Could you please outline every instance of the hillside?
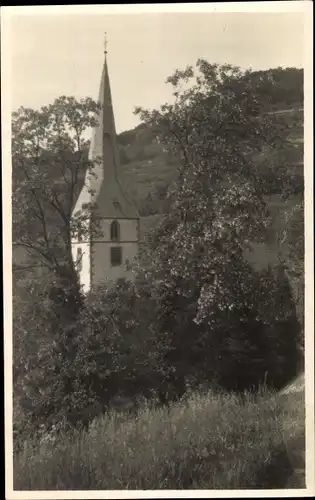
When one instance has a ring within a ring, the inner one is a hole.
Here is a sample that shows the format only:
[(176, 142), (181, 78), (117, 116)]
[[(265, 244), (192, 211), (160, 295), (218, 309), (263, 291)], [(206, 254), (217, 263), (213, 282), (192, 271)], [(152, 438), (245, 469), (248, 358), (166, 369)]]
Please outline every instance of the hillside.
[[(263, 75), (273, 77), (273, 83), (268, 83), (268, 79), (261, 96), (261, 103), (265, 113), (272, 113), (277, 123), (280, 137), (289, 130), (289, 142), (282, 147), (274, 148), (266, 146), (266, 150), (258, 162), (267, 163), (275, 169), (284, 167), (298, 176), (303, 176), (303, 71), (292, 68), (278, 68), (273, 70), (253, 72), (251, 79), (259, 78)], [(148, 215), (145, 201), (149, 195), (160, 187), (170, 183), (176, 174), (176, 159), (170, 158), (143, 124), (134, 129), (124, 132), (118, 136), (121, 152), (121, 158), (122, 172), (125, 183), (137, 203), (142, 215)], [(151, 214), (155, 210), (151, 208)]]
[[(137, 202), (141, 214), (146, 216), (148, 196), (160, 188), (169, 184), (176, 177), (176, 160), (168, 155), (150, 134), (143, 124), (135, 129), (121, 134), (118, 138), (121, 148), (121, 163), (123, 180), (129, 192)], [(266, 150), (258, 162), (262, 164), (268, 162), (269, 166), (275, 169), (285, 168), (299, 177), (303, 175), (303, 109), (302, 105), (283, 110), (279, 109), (274, 113), (276, 118), (283, 128), (290, 129), (289, 141), (284, 148), (274, 148), (266, 146)], [(151, 212), (154, 212), (154, 208), (150, 206)]]

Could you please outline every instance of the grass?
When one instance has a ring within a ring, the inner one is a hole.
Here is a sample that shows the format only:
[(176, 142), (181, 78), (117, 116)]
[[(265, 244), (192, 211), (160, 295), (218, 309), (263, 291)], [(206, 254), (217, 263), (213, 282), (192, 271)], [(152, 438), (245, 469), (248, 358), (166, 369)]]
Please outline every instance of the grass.
[(113, 412), (94, 421), (89, 430), (70, 436), (65, 435), (54, 445), (44, 444), (33, 447), (31, 442), (14, 460), (14, 490), (58, 490), (77, 489), (81, 490), (142, 489), (225, 489), (304, 487), (304, 392), (278, 395), (262, 391), (259, 395), (248, 394), (243, 397), (225, 394), (193, 394), (188, 398), (169, 407), (157, 408), (145, 407), (134, 417)]

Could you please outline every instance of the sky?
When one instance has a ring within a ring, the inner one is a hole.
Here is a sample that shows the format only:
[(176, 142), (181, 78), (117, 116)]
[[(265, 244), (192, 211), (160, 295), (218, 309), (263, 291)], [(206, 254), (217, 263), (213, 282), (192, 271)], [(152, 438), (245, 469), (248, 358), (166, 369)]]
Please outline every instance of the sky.
[(264, 69), (275, 67), (303, 67), (303, 44), (304, 18), (302, 13), (294, 12), (267, 13), (263, 12), (168, 12), (117, 14), (79, 12), (69, 13), (60, 6), (58, 13), (25, 13), (18, 11), (10, 17), (9, 28), (10, 37), (11, 95), (12, 110), (22, 106), (36, 108), (48, 104), (61, 95), (72, 95), (78, 98), (88, 96), (97, 99), (104, 54), (104, 31), (108, 34), (108, 62), (117, 132), (131, 129), (140, 122), (133, 112), (135, 105), (150, 108), (157, 107), (170, 98), (171, 88), (164, 80), (178, 68), (183, 69), (189, 64), (195, 64), (200, 56), (211, 62), (233, 64), (243, 68)]

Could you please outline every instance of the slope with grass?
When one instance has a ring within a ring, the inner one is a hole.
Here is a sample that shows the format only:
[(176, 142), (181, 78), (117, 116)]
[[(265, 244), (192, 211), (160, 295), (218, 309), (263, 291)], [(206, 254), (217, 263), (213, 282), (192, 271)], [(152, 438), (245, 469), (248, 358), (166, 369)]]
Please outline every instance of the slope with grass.
[(262, 391), (257, 395), (248, 393), (241, 397), (231, 394), (196, 393), (169, 407), (156, 408), (144, 407), (135, 417), (113, 411), (94, 421), (88, 431), (61, 437), (53, 444), (48, 443), (35, 446), (32, 442), (27, 444), (24, 451), (14, 458), (14, 488), (28, 490), (78, 489), (198, 489), (305, 488), (304, 465), (305, 438), (304, 433), (304, 391), (278, 395)]

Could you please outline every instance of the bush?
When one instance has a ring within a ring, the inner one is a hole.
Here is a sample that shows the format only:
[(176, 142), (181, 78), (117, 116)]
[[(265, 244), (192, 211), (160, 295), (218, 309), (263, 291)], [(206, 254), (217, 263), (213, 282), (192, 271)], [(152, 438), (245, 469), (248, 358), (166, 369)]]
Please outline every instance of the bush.
[[(33, 322), (27, 326), (40, 329), (40, 325), (45, 325), (46, 334), (40, 337), (40, 331), (32, 332), (37, 339), (36, 348), (25, 354), (24, 359), (28, 358), (28, 368), (21, 378), (21, 386), (19, 402), (26, 420), (32, 424), (33, 433), (41, 429), (45, 432), (54, 428), (86, 425), (97, 415), (104, 412), (117, 397), (132, 400), (141, 397), (152, 397), (164, 376), (164, 367), (161, 360), (163, 344), (156, 342), (156, 336), (151, 332), (148, 298), (139, 287), (123, 280), (114, 285), (101, 287), (89, 295), (81, 304), (80, 310), (71, 316), (74, 311), (69, 307), (71, 295), (64, 282), (61, 290), (56, 283), (46, 286), (46, 303), (41, 303), (40, 323)], [(16, 437), (21, 433), (24, 427), (19, 419)]]
[(122, 280), (107, 288), (102, 287), (90, 294), (80, 319), (82, 327), (82, 333), (77, 339), (77, 355), (74, 363), (76, 374), (76, 383), (81, 392), (84, 391), (86, 400), (100, 405), (103, 411), (111, 402), (115, 397), (134, 399), (138, 397), (150, 397), (159, 385), (159, 381), (164, 373), (161, 357), (163, 345), (156, 343), (156, 338), (151, 329), (150, 324), (151, 320), (148, 299), (141, 288), (127, 281)]
[[(71, 404), (72, 386), (74, 376), (72, 362), (76, 355), (75, 346), (75, 340), (78, 330), (78, 315), (84, 303), (77, 280), (76, 276), (71, 269), (65, 267), (45, 275), (40, 280), (24, 284), (29, 293), (29, 300), (15, 305), (14, 310), (14, 380), (14, 397), (18, 399), (23, 417), (27, 422), (27, 428), (35, 433), (43, 426), (50, 427), (66, 418), (68, 409)], [(22, 433), (23, 424), (16, 422), (16, 436)], [(19, 363), (15, 362), (19, 356)]]
[[(194, 291), (191, 283), (191, 294), (189, 298), (178, 295), (174, 289), (165, 294), (159, 308), (164, 313), (159, 315), (156, 327), (157, 331), (168, 332), (170, 339), (170, 347), (164, 358), (166, 364), (173, 366), (174, 372), (168, 382), (179, 397), (184, 393), (187, 380), (194, 386), (204, 383), (213, 388), (220, 387), (228, 390), (241, 391), (251, 388), (256, 388), (264, 382), (270, 387), (279, 389), (294, 377), (300, 368), (301, 364), (299, 345), (300, 329), (289, 283), (281, 267), (260, 272), (256, 272), (245, 262), (230, 266), (227, 278), (233, 303), (229, 310), (220, 308), (220, 297), (217, 297), (217, 302), (208, 321), (196, 323), (197, 300), (199, 293), (198, 288)], [(242, 266), (242, 279), (238, 280), (240, 266)]]

